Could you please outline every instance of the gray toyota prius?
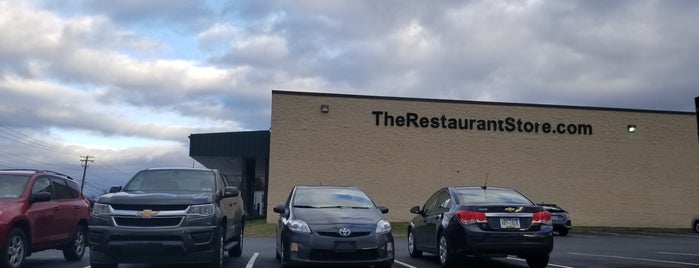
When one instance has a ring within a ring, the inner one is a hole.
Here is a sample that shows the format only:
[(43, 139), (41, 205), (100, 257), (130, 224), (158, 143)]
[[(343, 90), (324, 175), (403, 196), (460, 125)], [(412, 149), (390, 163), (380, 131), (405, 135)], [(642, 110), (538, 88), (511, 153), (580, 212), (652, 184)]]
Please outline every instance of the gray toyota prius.
[(276, 236), (276, 258), (280, 260), (283, 268), (297, 265), (318, 264), (325, 266), (337, 264), (368, 265), (373, 265), (378, 268), (391, 267), (394, 261), (394, 242), (390, 223), (384, 218), (383, 214), (388, 213), (388, 208), (377, 206), (367, 194), (357, 187), (339, 186), (295, 186), (292, 190), (286, 204), (275, 206), (274, 211), (280, 215), (277, 225)]

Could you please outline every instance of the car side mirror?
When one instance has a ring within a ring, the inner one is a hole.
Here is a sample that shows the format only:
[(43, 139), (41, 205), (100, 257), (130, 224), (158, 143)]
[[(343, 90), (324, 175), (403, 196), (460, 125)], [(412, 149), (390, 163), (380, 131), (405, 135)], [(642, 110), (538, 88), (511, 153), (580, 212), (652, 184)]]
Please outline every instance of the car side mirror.
[(53, 195), (49, 192), (39, 192), (34, 194), (33, 194), (31, 198), (31, 202), (43, 202), (51, 200), (52, 196)]
[(285, 213), (286, 209), (285, 210), (285, 205), (280, 205), (282, 204), (275, 206), (273, 209), (274, 212), (277, 213), (281, 214)]
[(238, 188), (237, 187), (229, 186), (224, 188), (224, 197), (236, 197), (240, 195), (240, 192)]
[(122, 186), (111, 186), (109, 189), (109, 193), (116, 193), (121, 191), (122, 190)]
[(410, 211), (413, 214), (421, 214), (421, 212), (419, 206), (415, 206), (411, 208)]
[(382, 206), (378, 206), (378, 208), (381, 212), (383, 214), (387, 214), (389, 211), (390, 210), (386, 207)]

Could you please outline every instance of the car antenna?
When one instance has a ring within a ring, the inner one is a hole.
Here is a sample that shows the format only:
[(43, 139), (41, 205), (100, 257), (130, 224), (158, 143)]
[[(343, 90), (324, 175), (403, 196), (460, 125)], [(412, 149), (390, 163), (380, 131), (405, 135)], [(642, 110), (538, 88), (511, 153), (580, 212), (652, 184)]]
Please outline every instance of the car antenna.
[(486, 176), (485, 181), (483, 186), (480, 187), (484, 190), (488, 189), (487, 188), (487, 183), (489, 175), (489, 173), (487, 173)]

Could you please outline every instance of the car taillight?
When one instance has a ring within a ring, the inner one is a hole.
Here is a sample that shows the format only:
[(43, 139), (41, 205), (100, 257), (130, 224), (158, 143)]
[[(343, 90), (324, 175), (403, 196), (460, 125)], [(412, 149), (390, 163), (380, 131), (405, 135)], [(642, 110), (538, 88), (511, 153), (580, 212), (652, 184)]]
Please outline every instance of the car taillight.
[(532, 224), (552, 225), (552, 221), (551, 214), (547, 211), (543, 211), (541, 212), (537, 212), (533, 213), (532, 220)]
[(456, 215), (461, 223), (461, 224), (466, 225), (480, 223), (487, 223), (487, 219), (485, 214), (484, 212), (468, 211), (466, 210), (456, 211)]

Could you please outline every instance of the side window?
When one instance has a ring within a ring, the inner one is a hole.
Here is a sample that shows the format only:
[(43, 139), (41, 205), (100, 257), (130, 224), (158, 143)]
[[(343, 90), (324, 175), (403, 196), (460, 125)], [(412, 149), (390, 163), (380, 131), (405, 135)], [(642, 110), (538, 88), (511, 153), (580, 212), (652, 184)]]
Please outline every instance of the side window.
[(435, 204), (439, 195), (441, 192), (441, 191), (434, 194), (428, 199), (423, 207), (423, 211), (428, 211), (435, 208)]
[(76, 199), (78, 199), (80, 195), (80, 190), (78, 185), (75, 181), (69, 180), (65, 180), (66, 184), (68, 185), (71, 196), (71, 198)]
[(222, 173), (221, 172), (218, 181), (218, 183), (221, 184), (221, 189), (226, 188), (224, 187), (230, 186), (230, 183), (227, 177)]
[(442, 191), (437, 200), (437, 207), (442, 208), (449, 208), (451, 204), (451, 199), (449, 193), (446, 191)]
[(39, 177), (33, 184), (31, 193), (33, 194), (41, 192), (48, 192), (53, 194), (50, 181), (49, 181), (48, 177)]
[(59, 178), (51, 177), (50, 180), (53, 185), (54, 189), (54, 199), (56, 200), (67, 199), (71, 199), (72, 197), (71, 189), (67, 186), (65, 180)]

